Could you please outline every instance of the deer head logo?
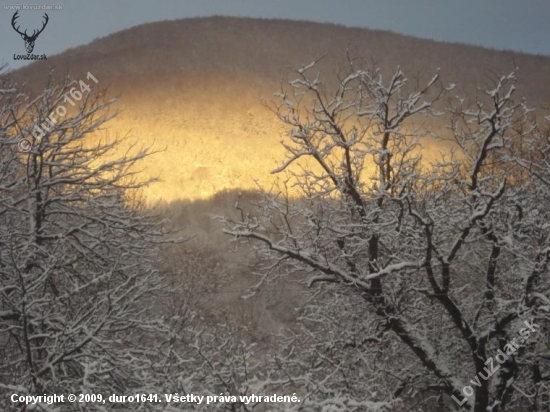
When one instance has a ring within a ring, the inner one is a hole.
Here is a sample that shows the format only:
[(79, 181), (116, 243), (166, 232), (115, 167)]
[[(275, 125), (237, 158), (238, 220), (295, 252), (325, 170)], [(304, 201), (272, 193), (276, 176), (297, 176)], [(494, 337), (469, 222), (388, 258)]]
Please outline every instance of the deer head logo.
[(41, 29), (37, 31), (38, 30), (33, 30), (33, 34), (29, 36), (26, 29), (23, 33), (19, 30), (20, 26), (16, 26), (16, 20), (19, 16), (18, 15), (18, 11), (12, 16), (12, 26), (17, 33), (19, 33), (25, 42), (25, 46), (28, 53), (32, 53), (36, 39), (46, 26), (49, 20), (48, 14), (44, 13), (45, 20)]

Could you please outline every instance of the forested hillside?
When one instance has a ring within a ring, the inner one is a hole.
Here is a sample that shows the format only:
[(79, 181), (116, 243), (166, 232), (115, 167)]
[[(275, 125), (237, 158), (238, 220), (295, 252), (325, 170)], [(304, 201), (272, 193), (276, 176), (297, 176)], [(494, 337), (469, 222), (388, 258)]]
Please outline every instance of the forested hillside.
[[(11, 73), (0, 72), (0, 410), (72, 412), (75, 405), (38, 400), (31, 408), (24, 397), (56, 393), (96, 394), (95, 400), (79, 404), (80, 411), (220, 411), (391, 412), (403, 411), (542, 412), (550, 408), (550, 58), (412, 38), (397, 34), (307, 22), (212, 17), (152, 23), (122, 31)], [(103, 402), (112, 395), (139, 396), (141, 403)]]
[[(286, 130), (261, 102), (269, 102), (284, 80), (292, 78), (288, 71), (321, 59), (319, 67), (326, 81), (334, 83), (338, 71), (345, 72), (347, 50), (380, 68), (387, 77), (399, 66), (408, 74), (413, 85), (417, 76), (425, 81), (439, 68), (443, 81), (457, 84), (456, 93), (466, 92), (473, 97), (477, 89), (489, 85), (491, 74), (509, 73), (517, 68), (519, 94), (528, 96), (530, 104), (539, 108), (550, 106), (550, 58), (426, 40), (385, 32), (306, 22), (218, 17), (211, 17), (153, 23), (132, 28), (94, 41), (13, 73), (14, 78), (39, 89), (44, 86), (51, 68), (56, 79), (69, 72), (74, 79), (90, 71), (99, 81), (99, 86), (108, 87), (112, 96), (121, 96), (114, 107), (121, 112), (110, 124), (109, 133), (125, 135), (130, 131), (136, 141), (165, 151), (146, 160), (146, 173), (150, 176), (160, 175), (162, 182), (146, 189), (151, 199), (205, 199), (224, 189), (255, 189), (255, 178), (264, 183), (270, 182), (269, 171), (277, 166), (284, 153), (279, 143)], [(446, 125), (434, 121), (439, 131), (444, 132)]]

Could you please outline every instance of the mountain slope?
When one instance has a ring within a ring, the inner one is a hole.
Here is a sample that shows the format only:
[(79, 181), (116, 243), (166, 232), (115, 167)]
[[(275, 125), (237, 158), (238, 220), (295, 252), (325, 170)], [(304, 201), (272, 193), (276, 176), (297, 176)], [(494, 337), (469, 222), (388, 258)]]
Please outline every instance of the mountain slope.
[(11, 75), (20, 81), (27, 81), (30, 88), (38, 90), (44, 83), (50, 68), (55, 67), (54, 77), (69, 71), (73, 78), (80, 78), (89, 71), (114, 94), (120, 96), (116, 107), (122, 111), (113, 122), (109, 133), (131, 134), (137, 141), (167, 149), (150, 158), (146, 166), (146, 173), (160, 177), (162, 182), (148, 189), (148, 195), (153, 199), (163, 198), (167, 200), (206, 198), (221, 190), (254, 187), (254, 177), (264, 184), (268, 182), (269, 171), (281, 161), (284, 155), (278, 143), (285, 131), (274, 115), (261, 104), (261, 96), (268, 98), (280, 87), (281, 79), (286, 78), (288, 67), (297, 68), (323, 56), (320, 66), (327, 77), (336, 73), (344, 64), (348, 45), (367, 59), (375, 62), (388, 72), (399, 65), (407, 72), (430, 78), (439, 67), (445, 83), (457, 83), (466, 92), (475, 92), (475, 87), (487, 84), (491, 73), (507, 73), (519, 66), (519, 94), (527, 96), (531, 105), (539, 106), (550, 105), (550, 58), (426, 40), (385, 32), (306, 22), (218, 17), (211, 17), (151, 23), (119, 32), (21, 69)]

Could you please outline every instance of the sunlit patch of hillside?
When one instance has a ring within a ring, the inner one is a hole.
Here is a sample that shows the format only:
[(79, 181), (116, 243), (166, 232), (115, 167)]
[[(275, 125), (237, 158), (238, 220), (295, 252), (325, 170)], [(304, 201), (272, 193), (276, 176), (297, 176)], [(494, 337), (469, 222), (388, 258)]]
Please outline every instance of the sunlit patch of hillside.
[[(154, 200), (205, 199), (223, 190), (257, 188), (256, 179), (263, 185), (268, 184), (271, 178), (270, 173), (284, 157), (284, 151), (279, 143), (284, 133), (284, 127), (278, 124), (274, 116), (262, 106), (250, 106), (234, 101), (218, 107), (198, 101), (168, 98), (164, 100), (133, 105), (124, 98), (120, 100), (123, 111), (110, 124), (107, 136), (122, 136), (129, 132), (131, 141), (138, 145), (149, 146), (155, 153), (142, 163), (143, 178), (158, 177), (160, 181), (147, 189), (147, 196)], [(119, 149), (120, 155), (125, 149), (124, 145)]]
[[(287, 153), (281, 144), (290, 130), (262, 101), (269, 102), (269, 98), (259, 93), (262, 89), (250, 88), (248, 79), (228, 76), (224, 77), (214, 76), (208, 81), (184, 77), (165, 81), (145, 84), (141, 88), (129, 90), (118, 99), (115, 107), (120, 111), (101, 135), (110, 138), (129, 135), (128, 144), (121, 145), (115, 156), (123, 155), (130, 142), (138, 147), (149, 147), (154, 153), (140, 165), (142, 179), (158, 178), (159, 181), (145, 188), (145, 194), (151, 202), (162, 201), (207, 199), (226, 190), (256, 190), (259, 186), (267, 189), (279, 179), (271, 173), (286, 159)], [(442, 146), (433, 140), (425, 140), (422, 154), (426, 161), (435, 161)], [(299, 163), (315, 170), (315, 162), (311, 159), (303, 159)], [(372, 158), (365, 158), (365, 173), (372, 172)], [(301, 196), (299, 188), (289, 187), (291, 195)], [(277, 90), (274, 84), (271, 93)]]

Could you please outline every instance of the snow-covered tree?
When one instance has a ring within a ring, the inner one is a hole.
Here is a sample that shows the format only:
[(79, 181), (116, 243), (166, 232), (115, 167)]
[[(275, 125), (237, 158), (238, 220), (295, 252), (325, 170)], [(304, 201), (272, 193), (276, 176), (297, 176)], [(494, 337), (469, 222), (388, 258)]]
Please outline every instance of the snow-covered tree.
[[(101, 140), (94, 136), (112, 116), (109, 109), (112, 102), (83, 82), (67, 80), (33, 97), (8, 83), (0, 86), (0, 321), (0, 368), (1, 410), (32, 410), (23, 405), (14, 405), (6, 394), (35, 395), (58, 393), (124, 394), (141, 385), (142, 370), (150, 367), (150, 355), (155, 348), (151, 343), (168, 332), (150, 309), (162, 284), (156, 268), (157, 245), (166, 238), (157, 218), (147, 213), (140, 203), (139, 188), (149, 183), (135, 179), (135, 165), (149, 153), (137, 147), (118, 156), (115, 151), (120, 145), (120, 139)], [(35, 405), (45, 411), (106, 410), (102, 403), (78, 404)], [(44, 134), (37, 133), (34, 125), (40, 125)], [(67, 103), (67, 95), (75, 104), (74, 108)]]
[[(317, 342), (343, 362), (352, 351), (364, 373), (344, 371), (363, 380), (365, 388), (380, 388), (374, 393), (320, 377), (325, 394), (324, 404), (332, 399), (351, 404), (382, 396), (387, 401), (403, 400), (405, 410), (445, 410), (500, 411), (543, 410), (549, 406), (549, 355), (548, 324), (550, 239), (549, 140), (534, 124), (534, 113), (521, 101), (514, 101), (515, 74), (500, 77), (469, 104), (466, 99), (452, 98), (445, 109), (441, 98), (450, 96), (455, 86), (443, 87), (438, 74), (424, 84), (409, 81), (400, 69), (386, 80), (377, 69), (357, 69), (351, 59), (349, 73), (339, 77), (335, 87), (323, 81), (314, 63), (297, 70), (288, 87), (276, 95), (275, 112), (290, 129), (284, 144), (289, 157), (275, 172), (287, 176), (279, 191), (265, 196), (260, 217), (243, 216), (243, 221), (224, 219), (227, 233), (239, 241), (251, 241), (270, 260), (262, 274), (262, 282), (269, 278), (301, 279), (303, 272), (309, 273), (309, 285), (334, 291), (312, 304), (306, 322), (316, 322)], [(521, 348), (506, 346), (525, 329), (525, 321), (530, 322), (532, 333)], [(428, 128), (436, 117), (444, 117), (450, 124), (449, 132), (438, 135)], [(336, 336), (327, 332), (328, 318), (337, 319), (342, 333)], [(499, 350), (507, 354), (501, 365), (495, 359)], [(357, 308), (349, 313), (351, 300)]]

